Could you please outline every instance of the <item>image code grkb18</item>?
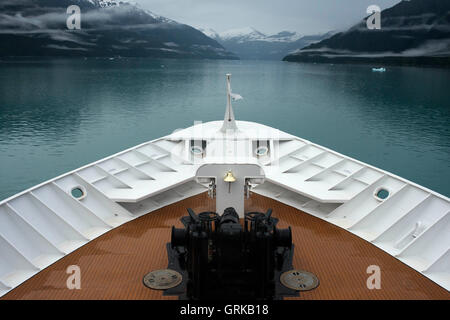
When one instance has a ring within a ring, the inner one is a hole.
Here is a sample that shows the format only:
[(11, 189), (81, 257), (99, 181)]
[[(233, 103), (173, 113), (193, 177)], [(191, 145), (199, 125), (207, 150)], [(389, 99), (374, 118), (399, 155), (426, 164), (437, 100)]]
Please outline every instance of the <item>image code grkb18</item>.
[(269, 309), (268, 305), (226, 305), (224, 310), (225, 314), (230, 315), (268, 315), (269, 313)]

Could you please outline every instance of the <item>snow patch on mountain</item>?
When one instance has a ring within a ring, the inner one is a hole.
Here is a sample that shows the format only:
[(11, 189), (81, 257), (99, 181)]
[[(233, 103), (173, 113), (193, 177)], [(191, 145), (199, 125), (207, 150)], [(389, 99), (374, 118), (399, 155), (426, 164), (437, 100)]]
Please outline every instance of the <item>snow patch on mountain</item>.
[(154, 13), (148, 10), (141, 7), (138, 3), (134, 1), (120, 0), (86, 0), (90, 3), (99, 8), (111, 8), (123, 6), (130, 6), (136, 8), (136, 9), (144, 12), (151, 17), (161, 23), (178, 23), (175, 21), (167, 18)]
[(302, 37), (302, 35), (296, 32), (287, 31), (283, 31), (272, 35), (268, 35), (251, 27), (246, 27), (242, 28), (232, 29), (219, 33), (214, 30), (215, 29), (198, 27), (197, 29), (202, 32), (209, 37), (213, 39), (224, 41), (233, 41), (237, 43), (241, 43), (254, 41), (277, 42), (292, 42), (296, 41)]
[(243, 41), (249, 41), (251, 40), (256, 41), (265, 39), (267, 36), (261, 32), (251, 27), (244, 27), (246, 28), (233, 29), (220, 33), (219, 35), (222, 40), (229, 40), (237, 38), (239, 38)]
[(196, 29), (200, 31), (207, 36), (215, 40), (219, 38), (220, 38), (219, 33), (214, 30), (215, 29), (209, 28), (196, 27)]

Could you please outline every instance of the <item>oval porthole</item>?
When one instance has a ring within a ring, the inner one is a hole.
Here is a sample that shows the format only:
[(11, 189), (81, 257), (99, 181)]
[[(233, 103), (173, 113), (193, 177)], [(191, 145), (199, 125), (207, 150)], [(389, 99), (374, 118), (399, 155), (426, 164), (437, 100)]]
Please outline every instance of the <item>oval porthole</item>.
[(192, 146), (191, 149), (191, 153), (195, 155), (201, 155), (203, 153), (203, 149), (201, 147), (197, 146)]
[(389, 191), (387, 189), (382, 188), (378, 189), (375, 195), (379, 200), (384, 200), (388, 198), (389, 196)]
[(85, 197), (86, 195), (84, 188), (78, 186), (71, 189), (71, 195), (76, 199), (81, 199)]
[(258, 147), (255, 151), (256, 155), (259, 156), (263, 156), (267, 155), (268, 151), (269, 151), (267, 147), (265, 146), (262, 146)]

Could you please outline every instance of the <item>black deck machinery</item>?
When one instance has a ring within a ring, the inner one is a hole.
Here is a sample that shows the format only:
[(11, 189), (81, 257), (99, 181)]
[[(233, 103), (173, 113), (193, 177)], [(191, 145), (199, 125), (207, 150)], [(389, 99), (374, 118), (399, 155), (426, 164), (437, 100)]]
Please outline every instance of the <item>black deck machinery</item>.
[(292, 260), (294, 249), (292, 242), (291, 228), (283, 229), (277, 228), (278, 219), (271, 217), (272, 212), (270, 208), (266, 213), (256, 212), (250, 212), (245, 214), (244, 224), (241, 223), (235, 209), (230, 207), (226, 209), (221, 216), (214, 212), (203, 212), (197, 215), (192, 209), (188, 209), (189, 215), (181, 218), (184, 228), (172, 228), (171, 243), (167, 244), (169, 263), (169, 268), (178, 272), (183, 276), (180, 284), (165, 291), (164, 295), (179, 295), (181, 299), (203, 300), (208, 299), (280, 299), (284, 296), (297, 296), (297, 292), (280, 284), (280, 274), (292, 268)]

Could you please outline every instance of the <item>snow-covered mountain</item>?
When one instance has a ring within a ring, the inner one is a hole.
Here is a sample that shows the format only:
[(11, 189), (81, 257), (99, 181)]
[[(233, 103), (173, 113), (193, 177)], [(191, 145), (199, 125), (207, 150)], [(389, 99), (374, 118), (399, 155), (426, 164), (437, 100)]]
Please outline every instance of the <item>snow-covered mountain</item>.
[(219, 39), (220, 37), (219, 33), (217, 33), (214, 29), (210, 28), (204, 28), (199, 27), (195, 28), (197, 29), (203, 33), (207, 36), (215, 40)]
[(247, 28), (233, 29), (220, 33), (219, 35), (220, 37), (223, 41), (232, 40), (239, 42), (250, 41), (264, 41), (266, 37), (266, 35), (259, 31), (255, 29), (250, 27), (245, 27)]
[(296, 41), (303, 37), (302, 35), (296, 32), (284, 31), (278, 33), (273, 35), (267, 36), (267, 41), (278, 42), (286, 42), (291, 43)]
[(86, 0), (88, 1), (92, 4), (97, 7), (105, 8), (112, 7), (116, 7), (130, 5), (135, 7), (144, 12), (156, 20), (162, 22), (172, 23), (176, 23), (175, 21), (162, 16), (156, 14), (148, 10), (142, 9), (137, 2), (132, 1), (120, 0)]
[(298, 50), (310, 44), (332, 35), (330, 34), (323, 35), (303, 36), (297, 32), (283, 31), (276, 34), (268, 35), (251, 27), (233, 29), (219, 33), (210, 28), (197, 28), (209, 37), (217, 41), (229, 51), (233, 52), (242, 59), (263, 60), (280, 60), (292, 51)]
[[(134, 3), (123, 0), (0, 0), (0, 56), (101, 56), (198, 58), (225, 59), (237, 59), (237, 57), (226, 50), (216, 41), (206, 36), (201, 32), (189, 26), (158, 15), (143, 9)], [(72, 5), (78, 5), (81, 10), (81, 30), (68, 30), (66, 23), (68, 16), (66, 9)]]
[(276, 34), (271, 35), (267, 35), (251, 27), (244, 27), (246, 28), (233, 29), (220, 33), (219, 36), (222, 41), (234, 41), (240, 43), (252, 41), (278, 42), (293, 42), (301, 38), (301, 35), (295, 32), (283, 31)]

